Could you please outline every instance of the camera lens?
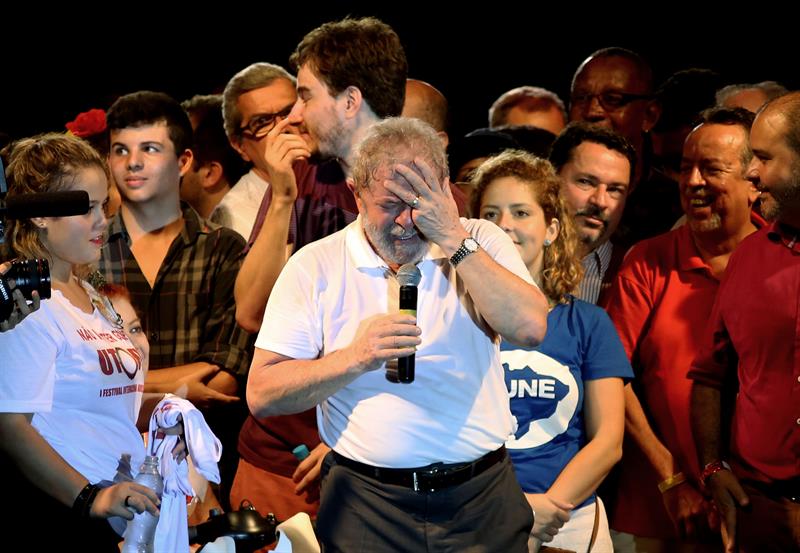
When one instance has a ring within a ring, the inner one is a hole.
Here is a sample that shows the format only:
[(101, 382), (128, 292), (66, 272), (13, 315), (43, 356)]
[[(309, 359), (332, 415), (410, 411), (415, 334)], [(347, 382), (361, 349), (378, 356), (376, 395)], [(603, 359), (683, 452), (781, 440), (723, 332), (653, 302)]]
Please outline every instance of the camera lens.
[(51, 280), (48, 261), (44, 259), (30, 259), (26, 260), (19, 260), (12, 262), (11, 267), (6, 274), (0, 276), (0, 321), (6, 321), (14, 310), (14, 301), (11, 295), (12, 290), (9, 284), (10, 279), (15, 281), (15, 288), (19, 288), (26, 299), (31, 300), (33, 291), (37, 290), (41, 299), (48, 299), (51, 295)]
[(12, 262), (12, 267), (6, 275), (6, 279), (13, 278), (16, 284), (26, 298), (31, 299), (33, 290), (39, 291), (40, 298), (47, 299), (51, 297), (51, 280), (48, 261), (45, 259), (27, 259)]

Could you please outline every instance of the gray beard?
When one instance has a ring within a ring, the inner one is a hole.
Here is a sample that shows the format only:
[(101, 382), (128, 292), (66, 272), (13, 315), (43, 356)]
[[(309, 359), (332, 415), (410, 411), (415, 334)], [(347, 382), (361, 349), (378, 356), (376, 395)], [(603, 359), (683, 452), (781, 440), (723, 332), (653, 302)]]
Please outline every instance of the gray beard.
[(373, 248), (383, 260), (389, 263), (401, 265), (408, 263), (415, 263), (419, 262), (427, 251), (429, 246), (428, 242), (422, 238), (419, 233), (405, 242), (400, 242), (394, 239), (391, 234), (387, 235), (369, 221), (366, 214), (362, 213), (364, 231), (369, 241)]

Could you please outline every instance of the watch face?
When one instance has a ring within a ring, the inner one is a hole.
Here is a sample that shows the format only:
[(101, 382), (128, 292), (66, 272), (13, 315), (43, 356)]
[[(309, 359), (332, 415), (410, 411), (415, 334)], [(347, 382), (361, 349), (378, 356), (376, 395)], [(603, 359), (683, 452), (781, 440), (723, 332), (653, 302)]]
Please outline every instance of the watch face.
[(476, 240), (472, 238), (468, 238), (464, 240), (463, 244), (466, 249), (470, 252), (476, 252), (479, 246)]

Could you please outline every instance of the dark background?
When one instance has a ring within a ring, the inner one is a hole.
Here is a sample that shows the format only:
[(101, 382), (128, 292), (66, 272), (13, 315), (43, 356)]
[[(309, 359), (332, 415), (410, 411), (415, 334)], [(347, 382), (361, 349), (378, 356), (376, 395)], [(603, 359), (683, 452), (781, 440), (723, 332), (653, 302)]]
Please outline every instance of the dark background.
[(268, 2), (245, 6), (225, 1), (204, 12), (197, 4), (173, 9), (165, 2), (109, 5), (84, 14), (81, 7), (61, 7), (59, 13), (43, 6), (24, 7), (24, 13), (0, 13), (0, 46), (0, 131), (19, 137), (50, 130), (60, 130), (80, 112), (96, 107), (107, 108), (117, 95), (142, 89), (163, 90), (181, 101), (195, 94), (219, 91), (233, 74), (255, 60), (287, 65), (287, 58), (304, 34), (322, 22), (349, 15), (376, 15), (394, 27), (406, 47), (411, 77), (423, 79), (437, 86), (451, 102), (451, 137), (487, 124), (488, 105), (504, 90), (524, 84), (544, 86), (567, 98), (571, 76), (580, 62), (595, 49), (613, 45), (631, 48), (645, 55), (654, 66), (658, 83), (676, 70), (704, 66), (722, 73), (730, 82), (752, 82), (774, 78), (790, 88), (800, 88), (800, 77), (796, 70), (800, 45), (794, 40), (798, 32), (780, 23), (792, 15), (755, 10), (751, 13), (710, 12), (703, 15), (694, 7), (641, 4), (628, 8), (616, 3), (544, 6), (531, 2), (518, 5), (498, 2), (484, 3), (480, 9), (448, 4), (447, 13), (434, 3), (366, 4), (362, 2), (340, 2), (326, 8), (298, 2), (277, 9)]

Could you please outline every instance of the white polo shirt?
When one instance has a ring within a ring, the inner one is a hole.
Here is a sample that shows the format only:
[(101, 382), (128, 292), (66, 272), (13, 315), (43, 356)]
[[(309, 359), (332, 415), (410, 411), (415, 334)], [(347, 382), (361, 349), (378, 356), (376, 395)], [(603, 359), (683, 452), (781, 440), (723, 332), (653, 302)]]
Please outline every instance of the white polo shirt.
[(212, 222), (231, 229), (240, 234), (245, 240), (249, 240), (261, 204), (270, 184), (258, 175), (254, 169), (243, 175), (240, 179), (224, 196), (209, 217)]
[[(454, 463), (471, 461), (501, 446), (514, 431), (499, 353), (499, 339), (481, 317), (447, 257), (438, 246), (432, 245), (418, 266), (422, 275), (418, 290), (417, 324), (421, 330), (421, 344), (416, 351), (416, 378), (410, 385), (386, 381), (384, 366), (357, 378), (318, 406), (318, 423), (322, 440), (341, 455), (372, 465), (397, 468), (422, 466), (436, 462)], [(297, 359), (315, 359), (350, 345), (361, 323), (371, 317), (397, 311), (398, 283), (386, 264), (374, 251), (364, 235), (360, 217), (344, 229), (299, 250), (287, 263), (270, 295), (256, 347)], [(532, 280), (514, 244), (501, 229), (489, 221), (461, 219), (463, 226), (496, 261), (531, 284)]]

